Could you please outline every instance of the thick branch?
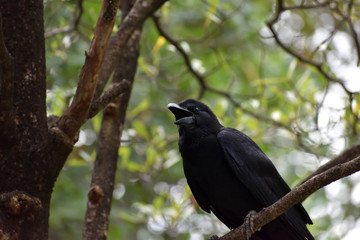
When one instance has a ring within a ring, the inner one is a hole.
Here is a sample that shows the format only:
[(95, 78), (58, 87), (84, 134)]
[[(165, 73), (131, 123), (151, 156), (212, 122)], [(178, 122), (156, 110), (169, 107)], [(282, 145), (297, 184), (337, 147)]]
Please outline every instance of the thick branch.
[(8, 51), (5, 45), (3, 33), (2, 28), (2, 16), (0, 11), (0, 140), (1, 138), (0, 145), (10, 144), (15, 137), (15, 125), (13, 121), (13, 96), (14, 74), (14, 61), (12, 57)]
[[(340, 164), (333, 167), (325, 171), (320, 174), (313, 177), (307, 181), (300, 185), (294, 188), (294, 189), (272, 205), (262, 210), (255, 216), (254, 223), (254, 229), (258, 229), (278, 217), (282, 214), (287, 210), (306, 199), (310, 195), (314, 192), (323, 187), (335, 181), (350, 175), (360, 170), (360, 156), (357, 157), (345, 163)], [(244, 240), (247, 238), (241, 233), (246, 231), (245, 225), (241, 225), (241, 226), (232, 231), (220, 238), (222, 240)]]
[(120, 26), (116, 34), (112, 36), (109, 45), (109, 50), (106, 55), (104, 62), (99, 73), (98, 85), (93, 99), (97, 99), (101, 94), (106, 84), (116, 65), (118, 59), (128, 40), (136, 28), (141, 26), (149, 16), (162, 6), (167, 0), (137, 0), (134, 5), (129, 12)]
[(104, 0), (98, 21), (95, 29), (95, 33), (88, 53), (86, 53), (86, 58), (85, 63), (81, 71), (78, 86), (73, 100), (70, 106), (58, 122), (58, 127), (68, 135), (72, 139), (81, 126), (87, 119), (88, 113), (93, 97), (97, 82), (98, 74), (100, 68), (103, 61), (116, 18), (116, 14), (119, 4), (119, 0)]

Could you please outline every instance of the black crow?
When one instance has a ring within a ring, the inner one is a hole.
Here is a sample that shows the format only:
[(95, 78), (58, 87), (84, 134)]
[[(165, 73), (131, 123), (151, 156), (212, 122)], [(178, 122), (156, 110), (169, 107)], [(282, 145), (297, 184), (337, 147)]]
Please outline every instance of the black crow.
[[(243, 133), (235, 129), (222, 126), (208, 106), (196, 100), (188, 99), (178, 104), (170, 103), (167, 108), (174, 114), (176, 119), (175, 123), (178, 127), (179, 135), (179, 147), (183, 160), (184, 172), (189, 186), (196, 200), (201, 208), (208, 213), (212, 212), (227, 226), (232, 230), (243, 223), (246, 216), (252, 210), (259, 211), (275, 202), (291, 190), (280, 175), (271, 161), (253, 140)], [(301, 204), (297, 204), (273, 221), (263, 227), (249, 239), (254, 240), (310, 240), (314, 238), (308, 230), (305, 224), (312, 224), (311, 219)]]

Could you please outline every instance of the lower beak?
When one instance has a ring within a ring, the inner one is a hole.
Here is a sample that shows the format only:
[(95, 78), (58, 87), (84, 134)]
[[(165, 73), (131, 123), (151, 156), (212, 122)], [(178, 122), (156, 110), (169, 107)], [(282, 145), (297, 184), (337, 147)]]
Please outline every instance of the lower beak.
[(194, 118), (191, 116), (187, 117), (184, 117), (179, 119), (174, 122), (174, 124), (179, 125), (190, 125), (194, 123)]

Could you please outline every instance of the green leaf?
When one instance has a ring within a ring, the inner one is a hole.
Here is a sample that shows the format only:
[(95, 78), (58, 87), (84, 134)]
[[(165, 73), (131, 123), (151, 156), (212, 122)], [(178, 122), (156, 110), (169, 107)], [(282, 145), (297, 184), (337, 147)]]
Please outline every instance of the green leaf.
[(143, 122), (139, 120), (134, 120), (132, 123), (132, 125), (134, 129), (137, 133), (140, 136), (146, 140), (150, 140), (150, 136), (149, 132), (147, 128)]
[(139, 114), (144, 111), (149, 107), (150, 103), (149, 99), (144, 99), (138, 106), (133, 109), (132, 110), (132, 111), (128, 113), (128, 118), (133, 118)]
[(127, 166), (129, 162), (130, 158), (131, 150), (129, 147), (125, 146), (121, 146), (119, 149), (118, 153), (121, 159), (121, 168), (127, 168)]
[(145, 168), (147, 169), (152, 167), (153, 165), (157, 160), (160, 156), (158, 154), (152, 146), (149, 146), (146, 151), (146, 157)]

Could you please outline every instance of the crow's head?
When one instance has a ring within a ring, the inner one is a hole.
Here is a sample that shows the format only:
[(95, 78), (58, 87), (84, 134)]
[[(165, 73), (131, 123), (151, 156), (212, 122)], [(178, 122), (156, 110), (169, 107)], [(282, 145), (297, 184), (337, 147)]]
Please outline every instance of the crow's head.
[(175, 116), (176, 121), (174, 123), (184, 130), (188, 130), (201, 129), (208, 132), (217, 132), (222, 126), (217, 119), (215, 115), (208, 106), (199, 101), (192, 99), (188, 99), (178, 104), (172, 103), (168, 104), (168, 108)]

